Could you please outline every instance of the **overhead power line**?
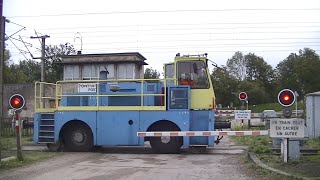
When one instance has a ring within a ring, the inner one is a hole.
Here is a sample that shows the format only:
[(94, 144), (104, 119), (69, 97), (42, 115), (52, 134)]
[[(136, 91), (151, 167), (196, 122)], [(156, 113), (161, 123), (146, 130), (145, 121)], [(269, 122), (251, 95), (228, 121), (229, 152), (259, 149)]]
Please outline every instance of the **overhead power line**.
[[(320, 31), (293, 31), (289, 32), (281, 31), (278, 32), (274, 31), (270, 32), (264, 31), (248, 31), (244, 32), (202, 32), (178, 33), (157, 33), (143, 34), (143, 36), (151, 35), (154, 36), (181, 36), (200, 35), (204, 35), (223, 34), (234, 34), (238, 35), (243, 34), (288, 34), (307, 33), (320, 33)], [(104, 35), (84, 35), (84, 37), (135, 37), (139, 35), (140, 34), (108, 34)], [(70, 36), (51, 36), (54, 38), (70, 38)], [(99, 31), (97, 32), (90, 32), (90, 34), (94, 34), (99, 33)]]
[[(249, 47), (247, 46), (257, 47), (251, 45), (261, 45), (258, 47), (263, 47), (263, 45), (270, 45), (273, 47), (277, 45), (293, 45), (302, 44), (302, 45), (306, 44), (312, 46), (318, 46), (320, 43), (319, 41), (310, 41), (308, 42), (261, 42), (233, 43), (225, 43), (209, 44), (205, 44), (201, 43), (201, 45), (188, 45), (184, 43), (184, 45), (179, 45), (179, 44), (172, 46), (167, 46), (169, 45), (162, 46), (152, 45), (153, 48), (169, 47), (184, 48), (191, 47), (204, 47), (209, 46), (207, 47), (214, 46), (214, 47), (219, 46), (227, 47), (230, 46), (244, 46)], [(86, 43), (83, 45), (102, 45), (121, 44), (134, 44), (134, 46), (130, 47), (118, 47), (121, 48), (125, 48), (123, 49), (130, 48), (137, 48), (136, 45), (138, 45), (140, 49), (147, 48), (149, 47), (146, 45), (141, 44), (146, 42), (141, 41), (137, 42), (131, 42), (131, 43), (127, 42), (107, 42), (99, 43)], [(212, 42), (209, 40), (196, 40), (196, 42)], [(170, 42), (170, 44), (171, 44), (179, 41), (171, 41), (168, 40), (160, 42)], [(149, 41), (155, 43), (158, 41)], [(193, 41), (191, 40), (184, 40), (187, 41)], [(267, 47), (271, 47), (269, 46), (264, 46)], [(320, 38), (316, 38), (319, 39), (320, 41)], [(285, 46), (280, 46), (283, 47)]]
[(110, 28), (129, 27), (151, 27), (168, 26), (172, 27), (173, 26), (191, 26), (210, 25), (255, 25), (262, 24), (260, 25), (271, 24), (320, 24), (320, 22), (310, 22), (306, 21), (300, 22), (287, 22), (289, 21), (281, 22), (269, 22), (265, 21), (267, 22), (218, 22), (200, 23), (180, 24), (177, 23), (173, 24), (146, 24), (126, 25), (118, 25), (98, 26), (91, 26), (71, 27), (56, 27), (41, 29), (37, 29), (40, 30), (49, 30), (68, 29), (73, 29), (100, 28)]
[[(232, 50), (203, 50), (199, 51), (195, 50), (190, 51), (178, 49), (174, 50), (166, 50), (162, 49), (164, 50), (151, 51), (147, 51), (141, 50), (138, 52), (145, 53), (159, 53), (164, 52), (169, 53), (173, 52), (171, 53), (183, 52), (188, 53), (196, 51), (196, 52), (203, 53), (217, 52), (216, 53), (232, 52), (230, 53), (234, 52), (239, 51), (238, 49)], [(292, 52), (301, 50), (301, 48), (299, 49), (283, 49), (265, 50), (241, 50), (241, 52)], [(96, 49), (92, 50), (85, 50), (86, 53), (100, 53), (104, 52), (103, 49)], [(14, 54), (20, 54), (20, 52), (11, 52)], [(320, 49), (312, 49), (315, 51), (320, 51)], [(118, 51), (120, 50), (116, 51), (111, 51), (114, 52), (124, 52), (123, 51)]]
[[(206, 42), (211, 43), (215, 41), (245, 41), (252, 40), (256, 41), (277, 40), (295, 40), (293, 39), (302, 40), (320, 40), (320, 38), (281, 38), (273, 39), (275, 38), (265, 39), (229, 39), (224, 38), (220, 39), (199, 40), (169, 40), (139, 41), (129, 41), (111, 42), (91, 43), (86, 43), (83, 45), (108, 45), (121, 44), (134, 45), (134, 47), (129, 47), (132, 48), (136, 48), (137, 45), (141, 47), (145, 47), (148, 46), (143, 44), (146, 43), (171, 43), (169, 44), (177, 43), (175, 47), (177, 46), (182, 47), (187, 47), (189, 46), (185, 43), (183, 44), (185, 45), (179, 45), (178, 43), (181, 42), (202, 42), (200, 43)], [(205, 46), (238, 46), (263, 45), (295, 45), (299, 44), (304, 45), (304, 44), (309, 45), (313, 44), (317, 45), (320, 44), (320, 42), (318, 41), (296, 41), (294, 42), (252, 42), (234, 43), (236, 42), (231, 43), (227, 43), (207, 44), (202, 45)], [(151, 47), (160, 47), (158, 46), (154, 46), (154, 45)], [(36, 48), (37, 50), (41, 50), (42, 49)], [(16, 39), (14, 40), (18, 40), (20, 39)], [(30, 46), (28, 42), (27, 44)], [(167, 45), (164, 47), (168, 47)], [(20, 47), (18, 48), (22, 48), (24, 47)], [(23, 42), (25, 41), (20, 41)], [(190, 45), (193, 46), (195, 45)]]
[[(209, 39), (202, 40), (192, 39), (186, 39), (172, 40), (174, 39), (166, 40), (149, 40), (131, 41), (118, 41), (98, 43), (87, 43), (84, 45), (95, 44), (122, 44), (139, 43), (157, 43), (166, 42), (170, 43), (177, 42), (200, 42), (219, 41), (257, 41), (257, 40), (261, 41), (280, 40), (320, 40), (320, 38), (250, 38), (221, 38), (217, 39), (211, 38)], [(277, 42), (272, 42), (275, 43)], [(290, 43), (289, 41), (288, 43)]]
[[(219, 30), (238, 29), (277, 29), (284, 28), (282, 29), (299, 28), (320, 28), (320, 26), (289, 26), (277, 27), (273, 26), (273, 27), (268, 26), (262, 27), (249, 26), (245, 27), (216, 27), (212, 28), (204, 27), (192, 27), (192, 29), (178, 28), (170, 28), (152, 29), (121, 29), (109, 30), (89, 31), (81, 31), (81, 33), (91, 33), (110, 32), (135, 32), (154, 31), (185, 31), (204, 30)], [(53, 32), (50, 34), (73, 34), (76, 32), (72, 31), (67, 31), (69, 32)]]
[(102, 15), (121, 14), (134, 14), (153, 13), (178, 13), (195, 12), (199, 13), (200, 12), (226, 12), (245, 11), (319, 11), (320, 9), (318, 8), (313, 8), (303, 9), (299, 8), (297, 9), (197, 9), (177, 10), (156, 10), (136, 11), (124, 11), (104, 12), (92, 12), (80, 13), (60, 14), (49, 14), (37, 15), (17, 16), (11, 16), (7, 18), (29, 18), (48, 17), (69, 16), (74, 16), (93, 15)]
[[(261, 42), (243, 43), (227, 43), (207, 44), (203, 45), (206, 46), (225, 46), (232, 45), (230, 46), (239, 45), (281, 45), (279, 44), (284, 45), (301, 44), (320, 44), (319, 40), (314, 42), (310, 41), (311, 42)], [(83, 45), (105, 45), (116, 44), (114, 43), (109, 43), (103, 42), (105, 43), (86, 43)], [(138, 42), (134, 42), (137, 44), (143, 44), (140, 41)], [(171, 44), (176, 41), (167, 41), (165, 42), (170, 42), (170, 44)], [(188, 47), (188, 45), (184, 45), (181, 47)], [(205, 41), (202, 42), (211, 42), (207, 40)], [(151, 47), (159, 47), (154, 45)], [(169, 47), (167, 44), (166, 47)]]
[[(287, 46), (269, 45), (271, 46), (261, 45), (254, 45), (256, 46), (248, 45), (230, 45), (226, 46), (222, 45), (198, 45), (182, 46), (176, 45), (178, 46), (149, 46), (129, 47), (120, 47), (104, 48), (102, 49), (107, 51), (110, 50), (118, 49), (129, 50), (135, 50), (140, 49), (138, 50), (150, 49), (154, 50), (163, 49), (174, 49), (193, 48), (214, 48), (228, 48), (232, 47), (243, 48), (257, 48), (255, 47), (264, 48), (268, 48), (272, 47), (277, 48), (283, 48)], [(320, 44), (316, 44), (312, 45), (308, 45), (310, 46), (315, 47), (320, 47)], [(83, 49), (83, 51), (90, 50), (94, 50), (98, 48), (89, 48), (87, 49)]]
[[(141, 51), (139, 52), (144, 54), (147, 53), (155, 54), (153, 53), (176, 53), (178, 52), (183, 53), (187, 53), (187, 54), (191, 52), (206, 53), (210, 54), (215, 53), (236, 53), (234, 52), (239, 51), (238, 49), (232, 50), (212, 50), (200, 51), (194, 50), (190, 51), (182, 50), (176, 49), (178, 50), (174, 50), (156, 51)], [(263, 52), (292, 52), (302, 50), (300, 49), (276, 49), (274, 50), (251, 50), (249, 51), (245, 50), (241, 50), (241, 52), (247, 53), (252, 52), (256, 53), (258, 52), (262, 53)], [(98, 48), (97, 50), (91, 50), (85, 51), (88, 53), (101, 53), (102, 51), (101, 52)], [(316, 51), (320, 51), (320, 49), (313, 49)]]
[(24, 57), (26, 60), (30, 60), (24, 55), (27, 53), (29, 53), (19, 48), (18, 47), (11, 39), (8, 35), (7, 37), (11, 43), (15, 46)]

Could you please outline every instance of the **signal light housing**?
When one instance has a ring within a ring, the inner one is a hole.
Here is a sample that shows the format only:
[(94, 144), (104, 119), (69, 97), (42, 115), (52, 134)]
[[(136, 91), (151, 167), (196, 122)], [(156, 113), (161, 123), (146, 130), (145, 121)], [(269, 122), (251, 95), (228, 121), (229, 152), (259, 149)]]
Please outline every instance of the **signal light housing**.
[(280, 91), (278, 95), (278, 102), (283, 106), (282, 115), (286, 118), (291, 118), (292, 112), (292, 106), (296, 100), (296, 96), (294, 92), (292, 90), (288, 89), (284, 89)]
[(295, 93), (292, 90), (288, 89), (284, 89), (280, 91), (278, 95), (278, 101), (281, 105), (285, 107), (289, 107), (293, 105), (296, 99)]
[(247, 100), (247, 94), (244, 92), (240, 92), (239, 95), (239, 99), (242, 100)]
[(12, 109), (18, 110), (23, 108), (25, 104), (25, 100), (23, 96), (19, 94), (15, 94), (11, 96), (9, 100), (9, 104)]

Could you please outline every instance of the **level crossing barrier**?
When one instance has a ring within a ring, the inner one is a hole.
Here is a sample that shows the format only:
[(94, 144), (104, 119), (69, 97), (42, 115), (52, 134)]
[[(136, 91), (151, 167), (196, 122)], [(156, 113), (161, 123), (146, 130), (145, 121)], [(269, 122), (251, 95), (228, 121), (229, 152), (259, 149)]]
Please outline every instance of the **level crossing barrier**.
[(155, 132), (137, 132), (137, 136), (142, 137), (153, 137), (172, 136), (262, 136), (269, 135), (269, 131), (267, 130), (263, 130), (259, 131), (175, 131)]

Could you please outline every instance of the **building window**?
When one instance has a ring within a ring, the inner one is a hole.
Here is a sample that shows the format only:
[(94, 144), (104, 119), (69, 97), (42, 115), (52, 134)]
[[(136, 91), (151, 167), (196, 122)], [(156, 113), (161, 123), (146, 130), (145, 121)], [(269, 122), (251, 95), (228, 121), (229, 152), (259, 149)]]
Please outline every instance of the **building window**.
[(82, 79), (85, 80), (94, 80), (99, 79), (99, 69), (98, 71), (99, 66), (97, 65), (90, 65), (92, 64), (88, 65), (86, 64), (82, 66)]
[(117, 78), (120, 79), (134, 79), (135, 75), (134, 77), (134, 71), (135, 67), (134, 64), (118, 64), (117, 74)]
[[(95, 80), (100, 79), (100, 75), (103, 70), (104, 71), (108, 71), (107, 78), (108, 79), (134, 79), (136, 76), (136, 74), (139, 75), (139, 69), (135, 66), (137, 65), (130, 63), (132, 64), (85, 64), (81, 65), (81, 70), (79, 65), (65, 65), (64, 68), (64, 80)], [(81, 75), (80, 77), (80, 73), (81, 71)]]
[(64, 68), (64, 80), (79, 80), (80, 78), (80, 70), (79, 65), (65, 65)]

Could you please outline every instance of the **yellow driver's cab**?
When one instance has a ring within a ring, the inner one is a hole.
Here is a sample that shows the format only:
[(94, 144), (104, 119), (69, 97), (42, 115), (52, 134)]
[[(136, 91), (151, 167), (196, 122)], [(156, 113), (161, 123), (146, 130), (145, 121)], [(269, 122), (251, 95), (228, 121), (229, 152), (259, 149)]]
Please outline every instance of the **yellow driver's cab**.
[(178, 52), (173, 63), (164, 64), (165, 78), (171, 78), (175, 80), (167, 81), (168, 82), (175, 85), (189, 85), (191, 90), (191, 100), (190, 109), (198, 110), (203, 109), (211, 109), (215, 108), (215, 97), (212, 83), (208, 67), (208, 60), (206, 54), (202, 55), (185, 55), (181, 56)]

